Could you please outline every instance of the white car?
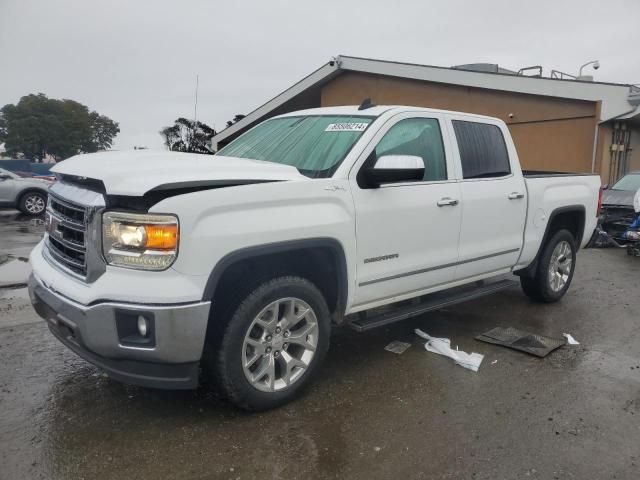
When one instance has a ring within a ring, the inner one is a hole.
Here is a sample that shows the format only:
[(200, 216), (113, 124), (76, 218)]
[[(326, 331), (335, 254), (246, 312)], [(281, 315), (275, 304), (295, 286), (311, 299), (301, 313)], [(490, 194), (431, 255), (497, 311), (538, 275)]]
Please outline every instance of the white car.
[(260, 410), (283, 404), (297, 395), (316, 375), (329, 346), (330, 330), (337, 324), (365, 330), (513, 286), (503, 275), (518, 274), (525, 294), (540, 302), (557, 302), (570, 287), (578, 249), (586, 244), (596, 226), (600, 180), (597, 175), (523, 173), (507, 125), (498, 119), (462, 113), (410, 107), (375, 106), (370, 108), (332, 107), (290, 113), (262, 122), (212, 156), (166, 152), (122, 152), (79, 155), (53, 167), (60, 180), (51, 188), (45, 239), (31, 253), (30, 291), (33, 304), (60, 341), (116, 379), (145, 386), (165, 388), (196, 388), (200, 366), (228, 400), (245, 409)]
[(30, 178), (24, 178), (12, 172), (0, 168), (0, 207), (16, 208), (28, 215), (38, 215), (43, 214), (46, 207), (47, 199), (47, 191), (51, 183), (50, 181), (42, 179)]

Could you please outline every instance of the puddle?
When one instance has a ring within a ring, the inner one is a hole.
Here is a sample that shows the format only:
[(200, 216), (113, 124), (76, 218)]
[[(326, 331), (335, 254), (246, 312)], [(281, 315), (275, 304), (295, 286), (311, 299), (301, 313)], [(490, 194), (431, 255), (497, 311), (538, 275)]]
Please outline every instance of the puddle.
[(29, 276), (31, 272), (31, 268), (28, 262), (24, 260), (25, 257), (16, 258), (14, 257), (8, 257), (7, 261), (0, 264), (0, 288), (11, 288), (26, 285)]

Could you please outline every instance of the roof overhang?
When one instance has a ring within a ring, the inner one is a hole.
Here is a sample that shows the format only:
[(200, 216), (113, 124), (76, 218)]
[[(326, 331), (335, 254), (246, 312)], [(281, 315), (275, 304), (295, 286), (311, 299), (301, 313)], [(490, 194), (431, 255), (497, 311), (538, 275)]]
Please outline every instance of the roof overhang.
[(283, 92), (251, 112), (240, 120), (222, 131), (212, 138), (212, 144), (215, 145), (221, 141), (238, 133), (266, 117), (272, 112), (304, 92), (328, 81), (339, 74), (339, 68), (336, 62), (328, 62)]
[(546, 78), (498, 73), (479, 72), (441, 67), (345, 56), (338, 56), (289, 88), (253, 111), (239, 121), (214, 136), (212, 140), (214, 145), (238, 134), (260, 121), (273, 115), (273, 112), (306, 91), (321, 86), (343, 72), (349, 71), (478, 88), (567, 99), (601, 102), (599, 121), (606, 121), (629, 112), (632, 107), (628, 100), (631, 89), (631, 85)]

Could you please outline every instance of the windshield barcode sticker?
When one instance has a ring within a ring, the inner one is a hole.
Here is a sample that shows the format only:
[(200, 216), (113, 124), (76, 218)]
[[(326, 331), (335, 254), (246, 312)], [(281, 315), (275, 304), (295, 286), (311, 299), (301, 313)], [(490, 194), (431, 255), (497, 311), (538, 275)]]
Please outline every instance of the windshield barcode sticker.
[(368, 124), (366, 123), (332, 123), (326, 127), (325, 131), (330, 132), (338, 132), (342, 131), (355, 132), (359, 132), (363, 131), (367, 128)]

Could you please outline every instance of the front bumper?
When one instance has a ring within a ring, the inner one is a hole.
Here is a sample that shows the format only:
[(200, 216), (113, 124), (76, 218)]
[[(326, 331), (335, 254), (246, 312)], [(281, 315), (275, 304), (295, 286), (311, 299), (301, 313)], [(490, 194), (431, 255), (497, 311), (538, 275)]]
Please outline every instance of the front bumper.
[[(101, 302), (91, 305), (82, 305), (58, 293), (32, 274), (29, 280), (29, 292), (34, 308), (39, 315), (46, 320), (51, 331), (61, 342), (81, 357), (101, 368), (110, 376), (119, 381), (153, 388), (180, 389), (196, 388), (198, 382), (199, 362), (202, 354), (211, 302), (200, 302), (172, 305), (152, 305), (110, 302)], [(136, 317), (140, 315), (153, 319), (154, 337), (153, 347), (124, 345), (118, 333), (116, 318), (123, 315)]]

